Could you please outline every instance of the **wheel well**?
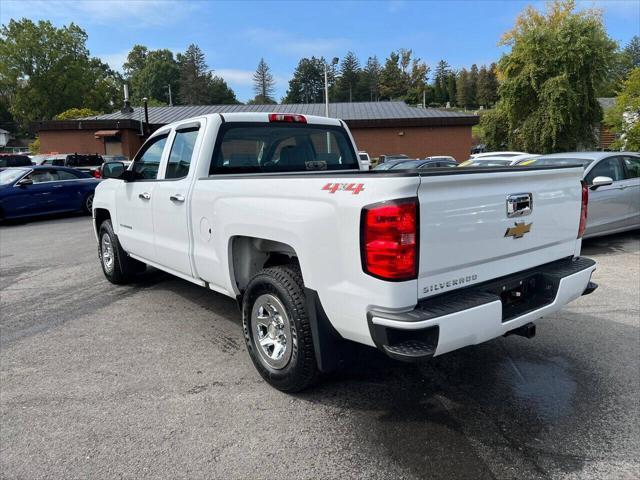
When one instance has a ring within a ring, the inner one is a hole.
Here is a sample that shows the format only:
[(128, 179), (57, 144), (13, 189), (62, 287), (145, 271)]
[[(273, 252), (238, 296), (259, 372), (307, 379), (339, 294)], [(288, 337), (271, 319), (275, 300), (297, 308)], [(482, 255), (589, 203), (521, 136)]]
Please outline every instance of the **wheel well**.
[(252, 237), (239, 236), (232, 239), (230, 253), (230, 264), (232, 267), (232, 276), (239, 291), (242, 293), (251, 278), (263, 268), (294, 263), (298, 263), (297, 255), (294, 249), (285, 243)]
[(100, 227), (101, 224), (106, 220), (110, 219), (110, 214), (108, 210), (99, 208), (100, 209), (95, 209), (94, 213), (95, 217), (95, 221), (96, 231), (98, 231)]

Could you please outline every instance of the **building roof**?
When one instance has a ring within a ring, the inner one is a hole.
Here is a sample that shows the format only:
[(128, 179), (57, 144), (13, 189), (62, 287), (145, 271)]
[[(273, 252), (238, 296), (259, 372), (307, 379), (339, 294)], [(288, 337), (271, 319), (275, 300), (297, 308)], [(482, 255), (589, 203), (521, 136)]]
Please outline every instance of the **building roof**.
[[(478, 123), (480, 117), (470, 113), (441, 109), (412, 107), (401, 101), (380, 102), (329, 103), (329, 117), (343, 119), (351, 127), (400, 127), (423, 126), (470, 126)], [(244, 105), (165, 106), (148, 108), (149, 124), (156, 128), (174, 122), (207, 114), (241, 112), (274, 112), (324, 116), (325, 104), (310, 104)], [(144, 107), (135, 107), (131, 113), (116, 112), (72, 120), (34, 122), (33, 130), (105, 129), (136, 128), (144, 119)]]
[[(420, 108), (412, 107), (401, 101), (383, 102), (329, 103), (329, 117), (342, 119), (350, 123), (356, 121), (370, 121), (428, 119), (445, 119), (449, 120), (458, 119), (477, 123), (477, 115), (462, 112), (430, 108)], [(149, 107), (149, 123), (153, 125), (162, 125), (192, 117), (215, 113), (248, 112), (268, 112), (291, 113), (324, 116), (325, 112), (325, 105), (320, 103), (312, 104), (247, 105), (213, 105)], [(138, 120), (144, 118), (144, 107), (136, 107), (132, 113), (123, 113), (119, 111), (113, 113), (84, 118), (83, 120), (123, 120), (127, 119)]]

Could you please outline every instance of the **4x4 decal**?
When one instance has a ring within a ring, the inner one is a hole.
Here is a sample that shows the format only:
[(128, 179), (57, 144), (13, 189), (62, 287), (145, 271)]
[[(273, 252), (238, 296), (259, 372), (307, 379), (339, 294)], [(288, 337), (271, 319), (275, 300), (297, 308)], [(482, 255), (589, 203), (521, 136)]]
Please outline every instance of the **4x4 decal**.
[(321, 189), (325, 191), (329, 191), (329, 193), (334, 194), (338, 191), (348, 191), (355, 195), (359, 194), (360, 192), (364, 190), (364, 183), (358, 183), (357, 184), (351, 183), (328, 183)]

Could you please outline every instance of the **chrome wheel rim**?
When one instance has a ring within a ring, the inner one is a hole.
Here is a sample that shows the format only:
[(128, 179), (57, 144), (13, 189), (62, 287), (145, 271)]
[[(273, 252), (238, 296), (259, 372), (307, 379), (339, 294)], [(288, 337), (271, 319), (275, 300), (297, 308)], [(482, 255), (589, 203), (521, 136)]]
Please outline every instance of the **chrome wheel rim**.
[(257, 298), (253, 306), (251, 318), (251, 326), (255, 345), (261, 359), (267, 366), (278, 370), (284, 368), (290, 361), (295, 341), (295, 337), (292, 333), (290, 321), (283, 305), (279, 299), (271, 294), (263, 294)]
[(88, 212), (90, 212), (92, 211), (92, 207), (94, 195), (92, 194), (91, 194), (87, 197), (86, 202), (86, 208)]
[(113, 247), (110, 236), (106, 233), (103, 233), (101, 240), (101, 257), (104, 268), (109, 273), (113, 272), (114, 262), (114, 254)]

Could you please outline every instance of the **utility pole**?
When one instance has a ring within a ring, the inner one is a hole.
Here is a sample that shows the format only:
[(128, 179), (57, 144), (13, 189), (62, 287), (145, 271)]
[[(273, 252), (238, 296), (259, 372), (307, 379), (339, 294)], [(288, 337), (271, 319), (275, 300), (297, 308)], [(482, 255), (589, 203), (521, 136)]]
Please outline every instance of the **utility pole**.
[[(324, 70), (325, 104), (325, 116), (329, 118), (329, 107), (328, 84), (328, 68), (329, 66), (325, 61)], [(334, 57), (331, 62), (331, 66), (338, 64), (339, 60), (338, 57)]]
[(173, 106), (172, 99), (172, 93), (171, 86), (170, 84), (166, 87), (168, 87), (169, 103), (169, 106)]

